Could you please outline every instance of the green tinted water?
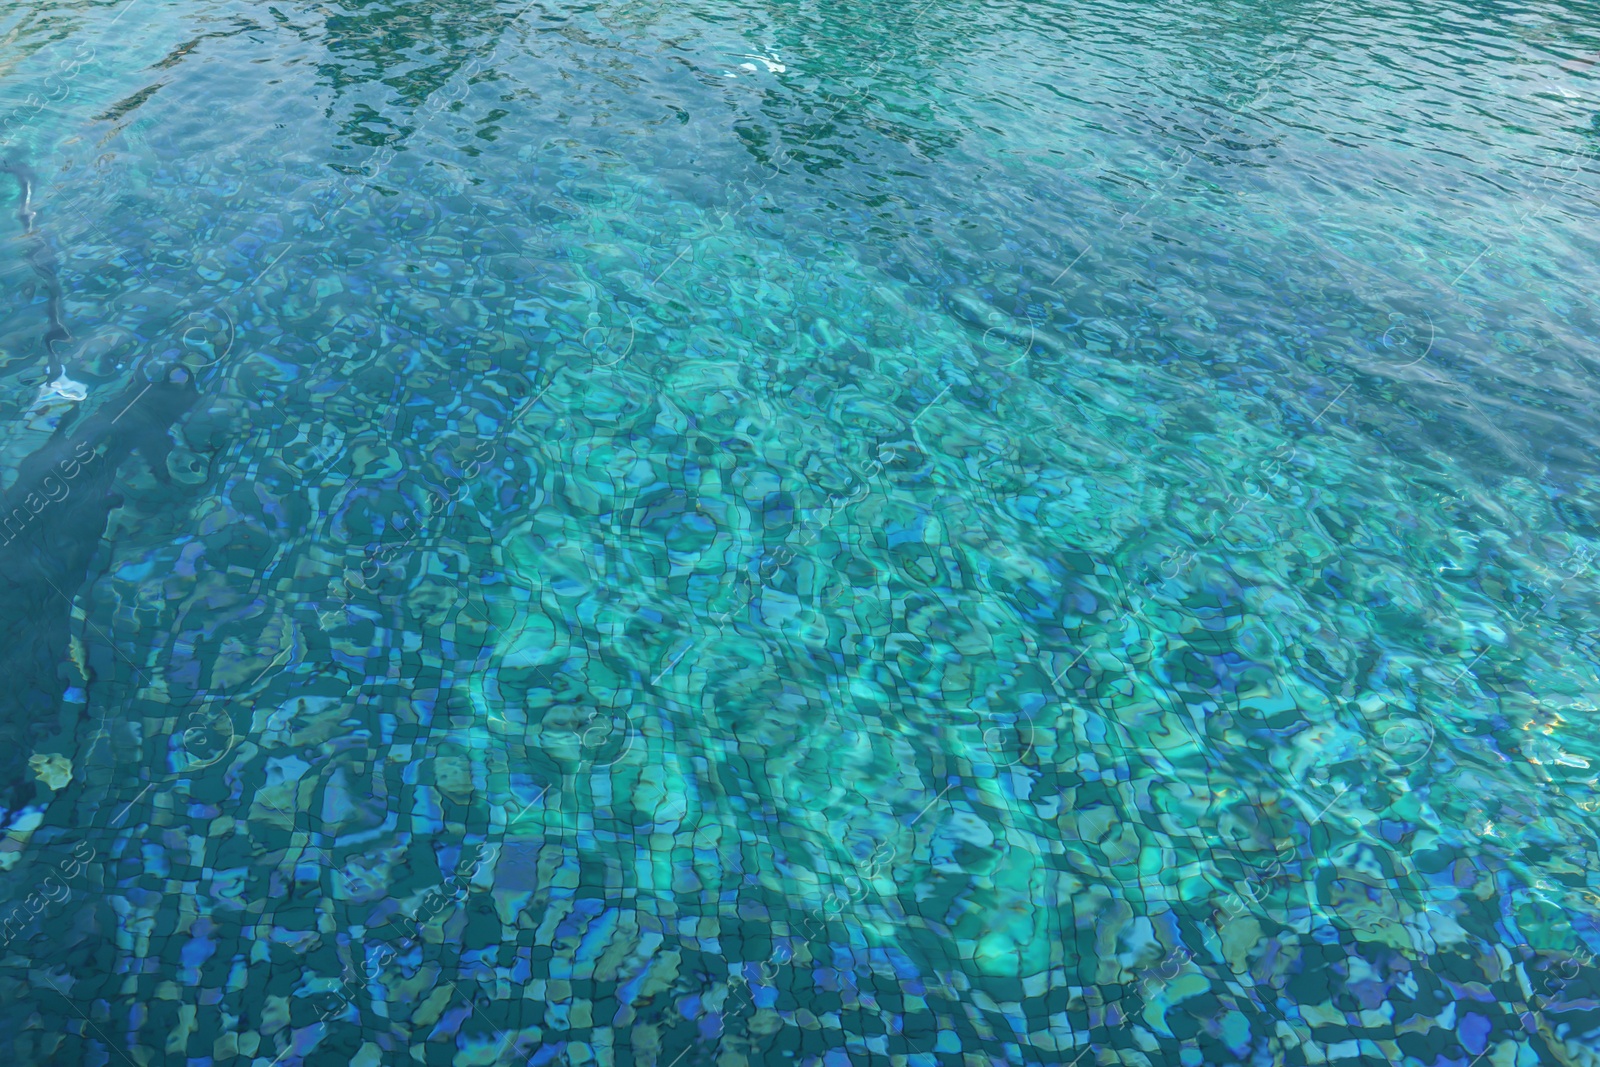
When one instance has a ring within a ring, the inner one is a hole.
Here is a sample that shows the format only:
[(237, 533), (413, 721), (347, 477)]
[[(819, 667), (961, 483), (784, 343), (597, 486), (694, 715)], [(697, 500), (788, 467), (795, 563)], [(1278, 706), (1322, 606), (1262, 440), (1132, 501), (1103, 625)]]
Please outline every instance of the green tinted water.
[[(18, 1063), (697, 1064), (1587, 1064), (1596, 1062), (1595, 567), (1596, 35), (1584, 6), (784, 7), (135, 4), (61, 5), (7, 15), (0, 139), (36, 173), (35, 216), (0, 259), (6, 514), (25, 509), (6, 567), (8, 796), (0, 993)], [(124, 501), (95, 529), (98, 475), (58, 474), (61, 501), (27, 500), (29, 460), (90, 427)], [(194, 377), (167, 454), (115, 452), (151, 402), (138, 383)], [(64, 386), (46, 360), (50, 277), (62, 286)]]

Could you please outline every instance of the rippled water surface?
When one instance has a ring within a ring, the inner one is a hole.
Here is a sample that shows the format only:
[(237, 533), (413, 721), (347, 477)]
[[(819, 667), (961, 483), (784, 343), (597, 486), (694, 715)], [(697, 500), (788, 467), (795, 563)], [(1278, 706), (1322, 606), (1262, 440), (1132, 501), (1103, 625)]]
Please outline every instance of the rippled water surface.
[(1022, 1065), (1381, 1064), (1508, 1067), (1600, 1064), (1600, 675), (1600, 364), (1600, 5), (1488, 3), (604, 3), (48, 1), (0, 9), (0, 851), (0, 1040), (16, 1065)]

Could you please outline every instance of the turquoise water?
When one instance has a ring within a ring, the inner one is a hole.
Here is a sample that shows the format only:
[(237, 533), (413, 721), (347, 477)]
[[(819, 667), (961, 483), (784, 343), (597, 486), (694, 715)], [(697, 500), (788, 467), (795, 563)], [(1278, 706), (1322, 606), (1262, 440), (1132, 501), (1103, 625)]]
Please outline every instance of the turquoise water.
[(15, 5), (0, 13), (0, 474), (0, 684), (0, 1038), (16, 1064), (818, 1065), (1396, 1064), (1511, 1067), (1600, 1064), (1597, 664), (1600, 11), (1594, 4), (874, 5), (120, 2)]

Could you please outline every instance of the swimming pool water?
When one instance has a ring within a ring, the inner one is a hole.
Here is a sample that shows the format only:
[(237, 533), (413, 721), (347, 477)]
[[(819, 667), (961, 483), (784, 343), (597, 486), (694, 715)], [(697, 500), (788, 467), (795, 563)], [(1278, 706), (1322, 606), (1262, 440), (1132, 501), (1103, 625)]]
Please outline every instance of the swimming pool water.
[(1600, 1064), (1598, 735), (1600, 11), (1593, 3), (1227, 3), (596, 4), (55, 0), (0, 10), (0, 489), (0, 823), (0, 1037), (15, 1064), (712, 1065), (1392, 1064), (1515, 1067)]

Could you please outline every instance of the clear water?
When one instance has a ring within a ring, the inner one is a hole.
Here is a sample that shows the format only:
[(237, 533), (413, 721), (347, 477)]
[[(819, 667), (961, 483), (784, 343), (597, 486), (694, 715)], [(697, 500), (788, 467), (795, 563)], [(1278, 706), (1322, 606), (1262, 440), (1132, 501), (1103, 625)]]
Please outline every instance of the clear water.
[(1600, 10), (1595, 4), (681, 4), (121, 2), (12, 5), (0, 15), (0, 142), (34, 177), (28, 226), (14, 176), (0, 175), (0, 434), (7, 512), (0, 744), (9, 829), (0, 850), (0, 1037), (15, 1064), (903, 1065), (1375, 1063), (1511, 1067), (1600, 1063), (1597, 663)]

